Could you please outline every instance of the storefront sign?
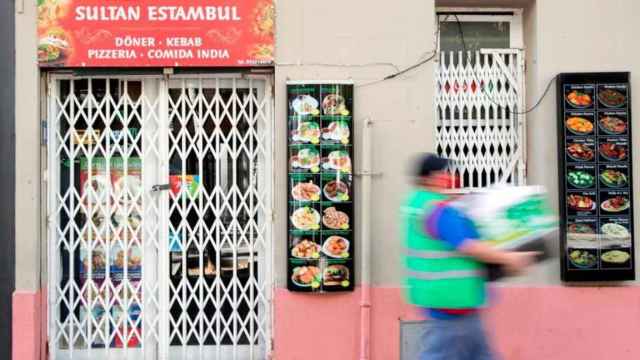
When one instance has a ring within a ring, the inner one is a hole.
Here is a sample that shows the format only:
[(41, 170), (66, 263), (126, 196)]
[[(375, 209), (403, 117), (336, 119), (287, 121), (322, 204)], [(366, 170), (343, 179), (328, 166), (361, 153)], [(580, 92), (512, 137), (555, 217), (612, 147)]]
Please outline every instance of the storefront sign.
[(269, 65), (273, 60), (275, 18), (273, 0), (246, 0), (238, 1), (222, 0), (205, 2), (193, 0), (115, 0), (106, 2), (99, 0), (38, 0), (38, 58), (40, 65), (45, 67), (110, 66), (136, 67), (141, 66), (241, 66)]
[(324, 292), (354, 290), (354, 240), (353, 127), (353, 85), (349, 83), (320, 83), (292, 82), (287, 84), (288, 104), (288, 125), (287, 129), (288, 149), (288, 239), (287, 243), (288, 265), (288, 288), (293, 291), (310, 292)]
[(632, 188), (631, 97), (628, 73), (576, 73), (560, 75), (558, 85), (559, 172), (560, 210), (563, 214), (561, 227), (562, 277), (565, 281), (634, 280), (634, 258)]

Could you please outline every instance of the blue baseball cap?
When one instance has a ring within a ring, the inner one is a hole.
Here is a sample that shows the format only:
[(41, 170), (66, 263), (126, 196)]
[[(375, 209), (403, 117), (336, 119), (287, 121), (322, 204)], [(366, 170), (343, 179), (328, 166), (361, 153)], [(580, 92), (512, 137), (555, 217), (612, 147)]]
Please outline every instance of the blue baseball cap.
[(423, 177), (430, 176), (434, 172), (441, 171), (446, 169), (450, 162), (448, 159), (444, 158), (432, 153), (424, 153), (426, 154), (421, 154), (418, 158), (416, 169), (414, 175), (417, 177)]

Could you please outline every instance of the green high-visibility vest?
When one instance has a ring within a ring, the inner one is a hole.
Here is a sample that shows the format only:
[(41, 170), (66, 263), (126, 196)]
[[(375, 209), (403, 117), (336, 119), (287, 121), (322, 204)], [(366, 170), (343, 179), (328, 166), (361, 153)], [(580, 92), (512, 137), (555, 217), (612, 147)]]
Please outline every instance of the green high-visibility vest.
[(445, 195), (422, 190), (418, 190), (410, 194), (402, 209), (403, 226), (405, 230), (405, 252), (404, 257), (406, 294), (409, 302), (421, 307), (455, 309), (476, 308), (485, 305), (486, 295), (484, 265), (472, 258), (455, 251), (455, 249), (443, 241), (431, 238), (426, 232), (425, 221), (438, 203), (447, 199)]

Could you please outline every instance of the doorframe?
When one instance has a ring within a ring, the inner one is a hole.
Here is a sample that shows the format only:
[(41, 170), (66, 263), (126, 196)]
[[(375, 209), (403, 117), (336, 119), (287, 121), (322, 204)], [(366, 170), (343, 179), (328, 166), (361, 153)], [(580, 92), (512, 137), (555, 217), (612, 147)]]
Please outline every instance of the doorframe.
[[(521, 70), (520, 75), (522, 76), (517, 79), (522, 84), (519, 96), (522, 108), (526, 109), (526, 87), (524, 53), (525, 50), (523, 28), (523, 8), (481, 7), (436, 7), (435, 16), (435, 23), (439, 31), (441, 22), (455, 22), (459, 20), (461, 22), (509, 22), (509, 37), (510, 47), (505, 49), (481, 49), (477, 52), (481, 54), (489, 52), (500, 53), (505, 53), (518, 52), (520, 62), (518, 66)], [(517, 158), (512, 159), (511, 166), (517, 166), (516, 173), (519, 177), (519, 180), (526, 184), (527, 144), (526, 114), (518, 114), (518, 124), (520, 128), (519, 138), (521, 163), (517, 165)], [(434, 69), (439, 68), (440, 34), (437, 30), (435, 38), (437, 56)], [(475, 191), (472, 189), (462, 188), (450, 190), (451, 193), (465, 193)]]
[[(0, 217), (0, 230), (2, 234), (0, 252), (1, 271), (0, 302), (3, 307), (2, 312), (0, 330), (1, 341), (0, 358), (8, 359), (12, 357), (13, 336), (12, 332), (15, 319), (21, 321), (26, 318), (27, 314), (14, 314), (13, 302), (16, 289), (16, 179), (16, 121), (33, 121), (33, 119), (16, 119), (16, 112), (16, 47), (15, 27), (16, 21), (16, 7), (19, 2), (7, 1), (0, 6), (0, 17), (3, 21), (0, 25), (0, 42), (6, 50), (0, 54), (1, 63), (0, 72), (1, 83), (5, 85), (6, 91), (0, 92), (0, 107), (3, 111), (0, 120), (0, 150), (2, 162), (6, 170), (6, 175), (0, 179), (0, 195), (5, 202)], [(38, 194), (22, 194), (22, 196), (35, 196)], [(28, 248), (23, 246), (21, 250), (23, 254)], [(22, 147), (22, 151), (33, 151)], [(35, 257), (35, 254), (28, 254), (29, 257)], [(26, 146), (30, 146), (29, 142)]]
[[(41, 343), (46, 345), (43, 351), (54, 360), (55, 355), (49, 342), (52, 312), (50, 306), (53, 297), (50, 282), (52, 278), (54, 262), (50, 261), (52, 257), (50, 242), (52, 232), (49, 228), (49, 216), (54, 195), (52, 191), (49, 170), (53, 155), (49, 150), (49, 143), (52, 130), (50, 126), (50, 118), (52, 111), (49, 101), (55, 87), (51, 85), (57, 81), (92, 77), (112, 79), (160, 79), (161, 83), (160, 88), (168, 90), (168, 85), (171, 80), (187, 78), (218, 79), (264, 80), (264, 97), (268, 107), (267, 111), (269, 131), (267, 141), (265, 158), (269, 159), (265, 172), (264, 180), (268, 181), (266, 187), (270, 194), (264, 216), (269, 228), (266, 234), (268, 247), (263, 257), (266, 272), (264, 282), (267, 313), (265, 319), (264, 354), (269, 357), (272, 352), (273, 346), (274, 315), (275, 253), (274, 239), (275, 235), (274, 217), (275, 209), (276, 155), (275, 140), (276, 136), (275, 101), (275, 76), (274, 69), (270, 68), (266, 71), (252, 72), (251, 68), (238, 71), (223, 71), (203, 68), (196, 71), (187, 68), (185, 73), (169, 74), (156, 73), (152, 71), (144, 71), (139, 74), (132, 72), (125, 72), (121, 69), (98, 69), (95, 74), (86, 71), (76, 74), (73, 69), (61, 69), (41, 72), (41, 91), (42, 147), (43, 166), (41, 166), (41, 188), (44, 194), (41, 198), (41, 211), (43, 219), (41, 223), (42, 244), (45, 248), (40, 259), (42, 272), (46, 271), (41, 281), (47, 290), (47, 303), (42, 305), (46, 313), (40, 333), (42, 337)], [(165, 351), (159, 348), (160, 354), (171, 354), (168, 338)], [(227, 345), (220, 345), (223, 349)], [(94, 349), (93, 356), (97, 353)]]

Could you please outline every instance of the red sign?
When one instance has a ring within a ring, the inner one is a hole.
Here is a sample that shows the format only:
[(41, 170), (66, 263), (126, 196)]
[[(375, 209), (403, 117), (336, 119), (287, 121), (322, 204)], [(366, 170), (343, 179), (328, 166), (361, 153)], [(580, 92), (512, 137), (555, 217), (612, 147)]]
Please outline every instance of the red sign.
[(211, 1), (189, 0), (38, 0), (38, 57), (40, 65), (45, 67), (116, 66), (155, 66), (162, 67), (185, 66), (241, 66), (270, 65), (273, 60), (275, 18), (273, 0), (215, 0)]

